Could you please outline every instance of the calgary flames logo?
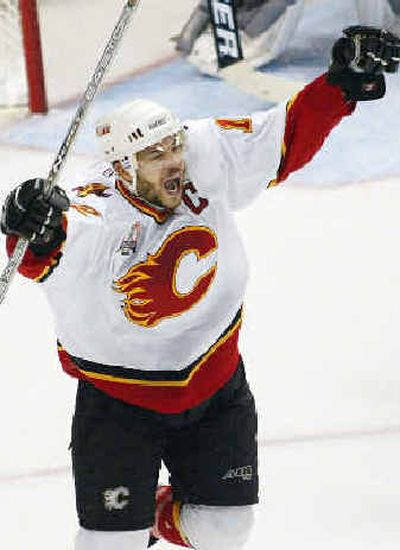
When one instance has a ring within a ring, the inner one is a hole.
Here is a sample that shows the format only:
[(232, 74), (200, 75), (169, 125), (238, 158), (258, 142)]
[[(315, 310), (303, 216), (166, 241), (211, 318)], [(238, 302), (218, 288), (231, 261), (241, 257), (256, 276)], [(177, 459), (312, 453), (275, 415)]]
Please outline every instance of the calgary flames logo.
[(99, 197), (107, 197), (111, 194), (105, 192), (110, 188), (104, 184), (96, 183), (92, 183), (87, 185), (77, 187), (73, 189), (79, 197), (86, 197), (91, 194), (94, 194)]
[(216, 235), (208, 227), (190, 226), (179, 230), (170, 235), (154, 255), (149, 255), (146, 261), (131, 267), (127, 274), (114, 283), (115, 291), (126, 294), (123, 311), (130, 322), (146, 327), (153, 327), (157, 325), (164, 319), (177, 316), (191, 308), (205, 296), (211, 285), (217, 270), (216, 264), (196, 279), (192, 289), (186, 293), (179, 292), (177, 288), (177, 273), (183, 258), (189, 254), (194, 253), (199, 261), (205, 258), (215, 251), (218, 245)]

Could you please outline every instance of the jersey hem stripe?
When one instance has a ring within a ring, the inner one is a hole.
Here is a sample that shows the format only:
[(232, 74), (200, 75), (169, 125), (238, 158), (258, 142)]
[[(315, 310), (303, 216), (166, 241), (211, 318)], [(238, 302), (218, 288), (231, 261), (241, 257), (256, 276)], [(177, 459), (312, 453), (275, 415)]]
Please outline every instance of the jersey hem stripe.
[[(150, 372), (136, 369), (127, 371), (124, 367), (107, 366), (87, 361), (68, 354), (75, 366), (77, 370), (84, 378), (105, 381), (146, 386), (179, 387), (185, 387), (189, 385), (195, 375), (214, 353), (230, 339), (240, 328), (242, 320), (242, 309), (240, 309), (236, 315), (233, 321), (219, 338), (209, 349), (209, 350), (193, 363), (181, 371), (152, 371)], [(67, 353), (60, 344), (57, 350)], [(105, 374), (112, 371), (116, 374)]]

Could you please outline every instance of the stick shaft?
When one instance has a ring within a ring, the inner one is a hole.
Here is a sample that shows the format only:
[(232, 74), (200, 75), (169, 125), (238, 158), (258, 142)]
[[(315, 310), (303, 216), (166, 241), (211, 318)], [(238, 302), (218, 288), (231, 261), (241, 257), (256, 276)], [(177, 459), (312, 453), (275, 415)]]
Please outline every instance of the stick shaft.
[[(88, 109), (93, 100), (117, 50), (125, 31), (134, 12), (138, 7), (140, 0), (128, 0), (123, 9), (85, 91), (80, 101), (65, 138), (61, 145), (49, 172), (47, 180), (48, 184), (44, 194), (48, 199), (65, 163), (72, 145), (75, 141), (77, 133), (80, 127)], [(0, 304), (2, 303), (10, 285), (18, 269), (22, 262), (27, 249), (29, 245), (29, 241), (23, 238), (19, 238), (13, 253), (10, 258), (6, 267), (0, 277)]]
[(64, 165), (70, 149), (75, 140), (76, 135), (79, 129), (89, 107), (92, 102), (116, 52), (134, 11), (139, 4), (139, 0), (130, 0), (124, 7), (117, 23), (88, 84), (88, 85), (79, 103), (77, 110), (69, 128), (66, 136), (50, 169), (47, 180), (49, 184), (48, 196), (51, 192), (51, 189), (57, 180), (60, 172)]
[(236, 63), (243, 58), (240, 34), (236, 16), (236, 9), (235, 0), (224, 0), (223, 3), (217, 0), (208, 0), (208, 4), (211, 26), (213, 30), (216, 54), (217, 58), (218, 68), (221, 69)]

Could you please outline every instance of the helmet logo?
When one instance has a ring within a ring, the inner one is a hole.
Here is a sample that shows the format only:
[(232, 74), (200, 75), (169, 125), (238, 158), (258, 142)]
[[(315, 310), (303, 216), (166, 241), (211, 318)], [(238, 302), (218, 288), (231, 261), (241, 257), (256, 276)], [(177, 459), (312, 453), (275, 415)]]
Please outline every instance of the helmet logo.
[(159, 118), (149, 124), (149, 130), (153, 130), (157, 128), (166, 124), (167, 122), (166, 117), (161, 117), (163, 118)]
[(140, 128), (137, 128), (137, 129), (131, 132), (128, 136), (128, 138), (131, 143), (135, 140), (137, 140), (144, 137), (144, 136)]
[(110, 134), (111, 130), (111, 126), (109, 124), (101, 125), (97, 126), (96, 130), (96, 134), (98, 137), (102, 137), (108, 134)]

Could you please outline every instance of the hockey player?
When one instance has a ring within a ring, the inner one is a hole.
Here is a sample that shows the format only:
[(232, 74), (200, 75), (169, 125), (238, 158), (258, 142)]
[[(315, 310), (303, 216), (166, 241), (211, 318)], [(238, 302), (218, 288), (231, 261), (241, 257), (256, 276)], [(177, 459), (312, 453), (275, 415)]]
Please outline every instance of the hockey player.
[[(396, 72), (399, 61), (399, 40), (394, 36), (372, 28), (352, 27), (333, 46), (331, 69), (308, 85), (285, 106), (239, 119), (220, 118), (182, 123), (169, 110), (148, 101), (136, 100), (121, 107), (100, 122), (96, 131), (106, 159), (73, 184), (67, 194), (56, 186), (49, 200), (44, 199), (44, 180), (36, 179), (22, 183), (8, 195), (2, 211), (1, 224), (10, 253), (19, 235), (31, 241), (20, 272), (41, 284), (54, 310), (61, 364), (67, 373), (79, 379), (72, 433), (72, 454), (80, 528), (76, 540), (76, 550), (144, 550), (150, 541), (160, 537), (179, 545), (204, 550), (240, 549), (244, 546), (252, 525), (258, 489), (255, 407), (238, 348), (242, 303), (247, 274), (246, 260), (232, 211), (251, 202), (266, 187), (278, 184), (313, 158), (330, 131), (356, 108), (356, 102), (381, 98), (386, 91), (383, 71)], [(170, 471), (172, 485), (156, 490), (161, 459)]]

